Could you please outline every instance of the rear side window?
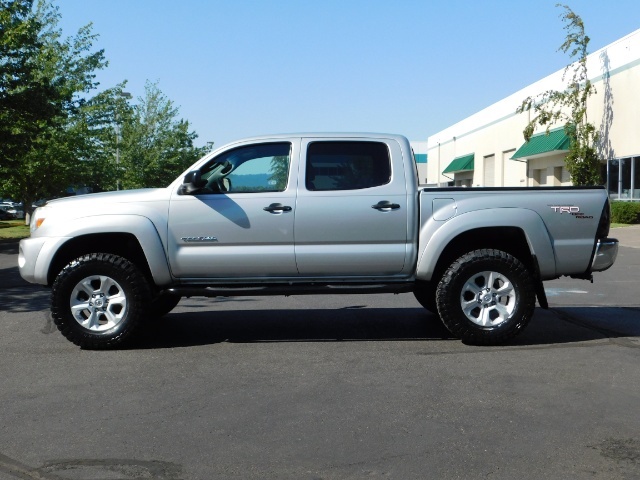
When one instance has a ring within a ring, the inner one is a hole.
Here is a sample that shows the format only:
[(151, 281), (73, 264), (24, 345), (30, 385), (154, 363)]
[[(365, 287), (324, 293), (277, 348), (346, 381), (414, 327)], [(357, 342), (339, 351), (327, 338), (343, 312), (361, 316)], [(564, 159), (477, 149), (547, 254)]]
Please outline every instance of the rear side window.
[(307, 190), (316, 191), (351, 190), (369, 188), (383, 185), (389, 183), (391, 178), (391, 166), (388, 148), (386, 144), (378, 142), (359, 142), (353, 141), (333, 142), (314, 142), (309, 145), (307, 153), (306, 176), (305, 182)]

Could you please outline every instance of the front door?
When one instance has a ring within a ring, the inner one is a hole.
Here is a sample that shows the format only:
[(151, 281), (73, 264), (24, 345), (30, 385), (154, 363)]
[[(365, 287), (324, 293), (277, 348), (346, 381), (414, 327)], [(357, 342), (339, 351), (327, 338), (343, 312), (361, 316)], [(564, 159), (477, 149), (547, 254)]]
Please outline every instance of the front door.
[(297, 275), (294, 251), (294, 221), (297, 178), (294, 168), (297, 164), (298, 142), (280, 142), (244, 145), (221, 153), (200, 167), (201, 178), (207, 182), (201, 189), (191, 194), (175, 192), (170, 203), (168, 236), (170, 262), (173, 275), (180, 278), (230, 278), (285, 277)]

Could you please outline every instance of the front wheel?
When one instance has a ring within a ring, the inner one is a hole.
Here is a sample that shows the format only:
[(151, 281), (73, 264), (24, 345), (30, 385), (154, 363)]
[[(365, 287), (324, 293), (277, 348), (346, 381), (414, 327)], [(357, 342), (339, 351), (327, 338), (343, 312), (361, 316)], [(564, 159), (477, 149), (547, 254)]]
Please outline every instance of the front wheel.
[(136, 266), (126, 259), (112, 254), (92, 253), (78, 258), (66, 266), (57, 277), (52, 287), (51, 306), (52, 317), (59, 330), (68, 340), (81, 347), (91, 349), (104, 349), (118, 346), (128, 339), (145, 315), (151, 301), (151, 291), (146, 278)]
[(514, 337), (524, 329), (532, 317), (535, 306), (535, 291), (531, 274), (520, 260), (501, 250), (482, 249), (467, 253), (452, 263), (443, 276), (437, 287), (436, 300), (441, 319), (449, 331), (466, 343), (481, 345), (493, 345), (500, 344)]

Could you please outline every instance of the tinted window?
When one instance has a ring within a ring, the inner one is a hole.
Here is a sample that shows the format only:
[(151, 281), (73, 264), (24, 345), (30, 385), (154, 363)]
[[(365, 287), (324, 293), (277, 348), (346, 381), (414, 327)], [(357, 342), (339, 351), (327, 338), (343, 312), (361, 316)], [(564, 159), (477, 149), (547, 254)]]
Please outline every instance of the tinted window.
[(290, 162), (290, 143), (273, 143), (240, 147), (223, 153), (209, 161), (200, 169), (202, 178), (207, 181), (206, 185), (199, 193), (248, 193), (284, 191), (287, 186)]
[(306, 189), (315, 191), (363, 189), (388, 184), (391, 178), (391, 168), (388, 148), (385, 144), (377, 142), (314, 142), (309, 145), (307, 153), (306, 178)]

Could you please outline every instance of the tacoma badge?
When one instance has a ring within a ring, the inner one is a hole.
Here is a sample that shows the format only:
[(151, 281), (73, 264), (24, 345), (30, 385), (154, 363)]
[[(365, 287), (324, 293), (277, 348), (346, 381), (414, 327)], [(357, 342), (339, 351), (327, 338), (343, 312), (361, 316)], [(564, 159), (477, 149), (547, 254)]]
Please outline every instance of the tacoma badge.
[(212, 236), (200, 236), (198, 237), (181, 237), (181, 240), (188, 243), (203, 242), (217, 242), (218, 240), (216, 237)]

